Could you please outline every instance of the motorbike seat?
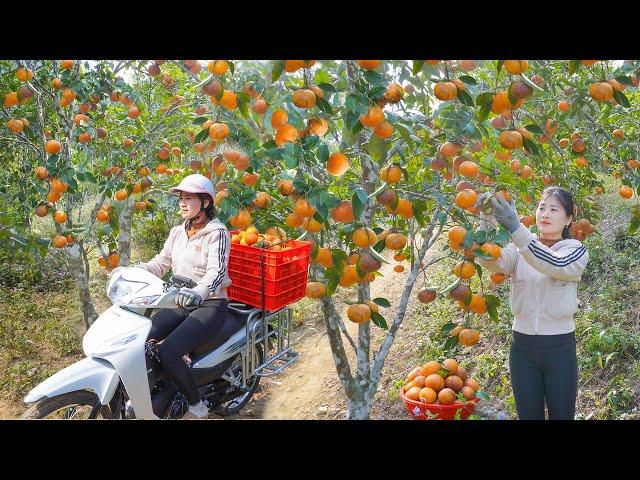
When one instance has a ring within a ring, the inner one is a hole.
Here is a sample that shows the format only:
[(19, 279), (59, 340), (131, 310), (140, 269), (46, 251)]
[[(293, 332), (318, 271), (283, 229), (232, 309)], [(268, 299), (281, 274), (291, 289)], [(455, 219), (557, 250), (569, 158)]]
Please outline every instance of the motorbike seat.
[(245, 328), (247, 319), (247, 315), (235, 311), (230, 309), (227, 317), (222, 328), (216, 337), (200, 345), (192, 352), (189, 355), (193, 363), (194, 363), (207, 355), (212, 351), (224, 344), (229, 338), (239, 330)]

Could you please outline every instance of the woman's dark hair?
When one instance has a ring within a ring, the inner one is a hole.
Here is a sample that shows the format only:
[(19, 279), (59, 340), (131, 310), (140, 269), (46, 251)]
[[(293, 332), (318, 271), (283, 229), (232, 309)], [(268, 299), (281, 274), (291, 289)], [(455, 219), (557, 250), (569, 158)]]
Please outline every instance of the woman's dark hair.
[(213, 201), (210, 195), (203, 193), (196, 193), (197, 196), (203, 203), (205, 200), (209, 200), (209, 204), (204, 211), (206, 217), (211, 220), (216, 217), (217, 211)]
[[(572, 193), (567, 190), (560, 187), (552, 186), (547, 188), (541, 193), (540, 200), (541, 201), (548, 196), (552, 196), (557, 199), (564, 210), (567, 216), (575, 217), (576, 206), (574, 202)], [(568, 226), (565, 226), (562, 232), (562, 238), (567, 239), (574, 238), (569, 231)]]

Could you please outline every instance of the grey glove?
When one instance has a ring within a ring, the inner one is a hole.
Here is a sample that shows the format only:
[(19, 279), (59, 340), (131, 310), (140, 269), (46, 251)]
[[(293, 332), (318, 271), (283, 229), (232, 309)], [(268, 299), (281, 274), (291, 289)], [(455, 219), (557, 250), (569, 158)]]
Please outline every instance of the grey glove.
[(175, 303), (182, 307), (186, 307), (190, 305), (195, 303), (196, 305), (202, 303), (202, 298), (198, 292), (192, 289), (182, 288), (177, 294), (175, 298)]
[(502, 196), (494, 196), (491, 200), (493, 207), (493, 213), (498, 223), (504, 227), (511, 235), (520, 227), (520, 223), (513, 198), (509, 204)]
[(476, 201), (474, 207), (479, 209), (481, 214), (488, 215), (492, 213), (492, 209), (491, 198), (493, 194), (489, 192), (484, 192), (478, 196)]

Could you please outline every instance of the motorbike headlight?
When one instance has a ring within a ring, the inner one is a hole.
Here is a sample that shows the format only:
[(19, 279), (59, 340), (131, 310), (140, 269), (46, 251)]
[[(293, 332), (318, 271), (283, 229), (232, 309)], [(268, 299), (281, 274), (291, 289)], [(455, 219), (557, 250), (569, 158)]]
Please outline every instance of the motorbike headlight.
[(149, 284), (142, 282), (134, 282), (125, 280), (121, 274), (116, 277), (111, 279), (107, 287), (107, 296), (114, 305), (122, 304), (125, 297), (135, 293), (146, 287)]
[(155, 301), (161, 296), (159, 295), (151, 295), (153, 296), (136, 297), (132, 299), (131, 298), (127, 305), (136, 306), (147, 306), (151, 304)]

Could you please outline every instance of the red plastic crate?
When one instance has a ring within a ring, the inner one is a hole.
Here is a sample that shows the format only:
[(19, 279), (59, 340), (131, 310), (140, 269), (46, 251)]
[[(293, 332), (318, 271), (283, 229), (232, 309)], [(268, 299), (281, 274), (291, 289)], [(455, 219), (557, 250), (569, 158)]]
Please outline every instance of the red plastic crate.
[[(264, 309), (272, 311), (277, 310), (295, 302), (305, 296), (310, 252), (310, 242), (289, 240), (282, 246), (291, 246), (291, 249), (276, 251), (232, 243), (229, 261), (228, 270), (232, 283), (227, 289), (228, 298), (254, 306), (262, 308), (262, 279), (264, 275)], [(231, 235), (240, 233), (232, 230)]]

